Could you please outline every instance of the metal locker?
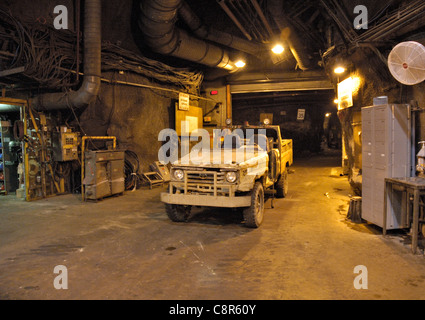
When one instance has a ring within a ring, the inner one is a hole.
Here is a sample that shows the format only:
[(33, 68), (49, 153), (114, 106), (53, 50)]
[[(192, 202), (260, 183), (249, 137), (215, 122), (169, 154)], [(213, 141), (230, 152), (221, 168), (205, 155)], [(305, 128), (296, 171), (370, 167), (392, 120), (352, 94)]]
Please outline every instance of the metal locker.
[[(412, 129), (409, 105), (400, 105), (390, 104), (362, 108), (362, 218), (378, 226), (383, 227), (385, 178), (399, 178), (410, 177), (412, 170), (411, 151)], [(395, 207), (387, 206), (387, 230), (402, 228), (404, 227), (401, 222), (399, 210), (395, 210)], [(402, 204), (403, 200), (401, 199), (391, 199), (398, 203)]]

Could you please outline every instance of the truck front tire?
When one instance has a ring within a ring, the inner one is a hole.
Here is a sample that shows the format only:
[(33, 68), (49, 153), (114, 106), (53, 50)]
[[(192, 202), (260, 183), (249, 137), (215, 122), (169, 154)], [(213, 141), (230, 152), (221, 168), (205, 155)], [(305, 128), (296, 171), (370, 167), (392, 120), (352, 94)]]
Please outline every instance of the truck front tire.
[(264, 190), (262, 185), (260, 182), (256, 182), (252, 191), (251, 196), (251, 207), (244, 209), (243, 213), (246, 226), (252, 228), (258, 228), (263, 221), (264, 215)]
[(173, 204), (165, 204), (166, 212), (168, 216), (172, 221), (177, 222), (186, 222), (190, 214), (191, 208), (190, 206), (177, 205)]

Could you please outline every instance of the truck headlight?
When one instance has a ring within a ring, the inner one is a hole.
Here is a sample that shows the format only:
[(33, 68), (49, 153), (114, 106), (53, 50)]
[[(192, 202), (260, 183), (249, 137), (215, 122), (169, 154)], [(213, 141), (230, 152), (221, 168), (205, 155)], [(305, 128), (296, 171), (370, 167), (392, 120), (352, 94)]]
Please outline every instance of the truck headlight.
[(180, 181), (184, 179), (184, 174), (183, 170), (178, 169), (174, 171), (174, 176), (177, 180), (181, 180)]
[(227, 172), (226, 175), (226, 180), (230, 183), (234, 183), (236, 181), (237, 177), (237, 176), (236, 172)]

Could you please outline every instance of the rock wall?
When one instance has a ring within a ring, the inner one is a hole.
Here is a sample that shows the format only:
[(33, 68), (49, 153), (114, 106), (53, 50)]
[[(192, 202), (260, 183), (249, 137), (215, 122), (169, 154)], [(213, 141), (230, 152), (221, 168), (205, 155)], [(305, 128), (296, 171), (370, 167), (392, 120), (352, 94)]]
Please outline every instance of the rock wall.
[[(353, 107), (338, 112), (343, 132), (344, 146), (347, 164), (346, 172), (349, 180), (356, 194), (361, 195), (361, 170), (362, 166), (361, 151), (361, 108), (373, 105), (373, 98), (381, 96), (387, 96), (389, 103), (410, 103), (414, 107), (425, 108), (425, 104), (424, 83), (413, 86), (406, 86), (399, 83), (392, 77), (386, 64), (373, 51), (366, 48), (358, 48), (348, 57), (352, 64), (350, 71), (345, 77), (350, 76), (358, 80), (358, 86), (353, 93)], [(416, 119), (416, 142), (425, 139), (425, 115), (423, 110), (418, 110), (414, 112)], [(382, 56), (387, 56), (389, 52), (387, 52)], [(417, 153), (420, 150), (416, 146)]]

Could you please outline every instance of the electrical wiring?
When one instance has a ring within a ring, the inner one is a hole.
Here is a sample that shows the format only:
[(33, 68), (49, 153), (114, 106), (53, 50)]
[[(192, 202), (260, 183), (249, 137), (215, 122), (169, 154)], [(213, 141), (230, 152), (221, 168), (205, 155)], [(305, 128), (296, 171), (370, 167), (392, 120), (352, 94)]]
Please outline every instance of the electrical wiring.
[[(30, 21), (22, 22), (15, 18), (10, 12), (0, 9), (0, 44), (7, 43), (7, 48), (0, 53), (0, 69), (4, 70), (18, 66), (25, 66), (24, 74), (28, 79), (39, 83), (40, 88), (53, 89), (61, 88), (65, 89), (75, 84), (76, 73), (74, 70), (77, 65), (76, 56), (77, 38), (75, 33), (69, 30), (57, 30), (52, 26)], [(152, 60), (108, 42), (103, 42), (102, 47), (102, 72), (110, 71), (129, 72), (143, 76), (152, 81), (164, 84), (170, 84), (187, 93), (199, 94), (204, 75), (199, 71), (194, 71), (186, 69), (172, 67), (160, 62)]]
[(198, 93), (203, 80), (203, 74), (200, 72), (194, 72), (181, 68), (174, 68), (160, 62), (149, 59), (109, 43), (104, 43), (102, 46), (102, 70), (105, 71), (115, 70), (124, 71), (128, 71), (145, 76), (145, 77), (155, 79), (160, 82), (173, 84), (191, 93)]

